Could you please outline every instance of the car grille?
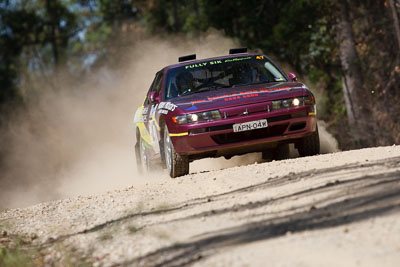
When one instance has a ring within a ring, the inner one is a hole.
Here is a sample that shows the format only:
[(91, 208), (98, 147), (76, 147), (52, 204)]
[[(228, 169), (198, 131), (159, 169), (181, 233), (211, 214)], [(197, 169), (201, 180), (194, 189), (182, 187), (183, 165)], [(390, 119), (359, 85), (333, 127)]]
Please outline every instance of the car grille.
[[(207, 132), (211, 132), (225, 130), (231, 129), (233, 128), (233, 124), (223, 124), (225, 125), (221, 125), (204, 128), (199, 128), (190, 130), (190, 134), (197, 134)], [(296, 118), (308, 116), (306, 112), (298, 112), (296, 113), (295, 113), (284, 115), (267, 118), (268, 123), (281, 121), (288, 120), (292, 118)]]
[(255, 130), (242, 132), (235, 132), (219, 134), (214, 135), (211, 137), (218, 145), (228, 144), (245, 141), (249, 141), (282, 135), (288, 127), (289, 123), (285, 123), (280, 125), (270, 126), (269, 127)]

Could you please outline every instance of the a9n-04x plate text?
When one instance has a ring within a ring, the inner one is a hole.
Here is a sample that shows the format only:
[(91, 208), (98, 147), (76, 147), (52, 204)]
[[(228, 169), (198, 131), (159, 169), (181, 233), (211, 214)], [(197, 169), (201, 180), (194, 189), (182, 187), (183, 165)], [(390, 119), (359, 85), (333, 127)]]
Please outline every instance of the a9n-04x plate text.
[(239, 132), (252, 130), (257, 129), (269, 127), (266, 119), (263, 120), (260, 120), (243, 123), (233, 125), (233, 131), (235, 132)]

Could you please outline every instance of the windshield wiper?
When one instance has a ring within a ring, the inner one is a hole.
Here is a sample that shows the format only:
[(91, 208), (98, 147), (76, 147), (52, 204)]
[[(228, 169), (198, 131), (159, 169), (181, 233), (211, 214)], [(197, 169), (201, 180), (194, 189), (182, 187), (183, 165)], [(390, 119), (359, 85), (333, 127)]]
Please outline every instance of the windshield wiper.
[(184, 96), (197, 93), (210, 91), (217, 90), (223, 88), (227, 88), (231, 86), (227, 85), (214, 85), (212, 86), (204, 87), (197, 90), (192, 91), (190, 90), (184, 92), (179, 96)]
[(263, 81), (252, 83), (250, 83), (236, 84), (231, 87), (247, 86), (255, 85), (265, 83), (269, 83), (272, 81), (267, 80), (269, 81)]
[(191, 91), (192, 90), (188, 91), (190, 90), (184, 92), (179, 95), (180, 96), (184, 96), (193, 94), (203, 92), (215, 90), (218, 89), (214, 86), (210, 87), (205, 87), (197, 90)]
[(196, 92), (203, 92), (217, 90), (222, 88), (226, 88), (230, 86), (228, 85), (212, 85), (214, 86), (210, 86), (198, 89)]
[(238, 84), (232, 85), (233, 89), (235, 87), (245, 86), (249, 86), (253, 84), (245, 83), (244, 83), (242, 84)]

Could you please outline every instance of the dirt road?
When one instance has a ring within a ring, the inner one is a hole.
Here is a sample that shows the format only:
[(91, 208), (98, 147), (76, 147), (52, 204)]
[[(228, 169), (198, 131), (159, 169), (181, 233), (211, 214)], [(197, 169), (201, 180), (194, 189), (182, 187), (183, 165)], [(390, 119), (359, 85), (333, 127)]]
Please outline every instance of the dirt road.
[[(22, 236), (26, 242), (40, 251), (45, 264), (85, 261), (96, 266), (130, 265), (135, 266), (181, 266), (185, 265), (204, 266), (400, 266), (400, 146), (391, 146), (335, 153), (303, 158), (298, 158), (204, 172), (193, 173), (178, 179), (168, 179), (164, 173), (149, 177), (146, 186), (129, 188), (94, 196), (73, 198), (36, 205), (26, 208), (3, 211), (0, 215), (0, 227), (7, 230), (6, 236)], [(3, 246), (14, 245), (6, 238), (2, 238)]]

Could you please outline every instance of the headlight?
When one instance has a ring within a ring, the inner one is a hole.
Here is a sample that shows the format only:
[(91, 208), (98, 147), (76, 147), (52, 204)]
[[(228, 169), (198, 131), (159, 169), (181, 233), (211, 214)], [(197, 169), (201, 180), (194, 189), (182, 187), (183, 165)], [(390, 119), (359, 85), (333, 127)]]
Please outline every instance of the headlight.
[(287, 100), (282, 100), (282, 106), (283, 108), (287, 108), (291, 107), (292, 100), (290, 99), (285, 99)]
[(279, 100), (277, 101), (273, 101), (272, 104), (272, 109), (275, 110), (282, 108), (281, 107), (281, 101)]
[(181, 115), (183, 116), (173, 116), (172, 119), (175, 124), (183, 124), (187, 123), (187, 119), (186, 115)]
[(221, 115), (219, 111), (220, 110), (215, 110), (211, 111), (208, 111), (191, 114), (189, 114), (177, 116), (172, 117), (173, 122), (177, 124), (195, 123), (197, 122), (208, 121), (216, 119), (221, 119)]
[(303, 98), (304, 100), (304, 104), (306, 105), (315, 104), (315, 99), (313, 95), (309, 95)]
[(190, 122), (197, 122), (199, 118), (200, 117), (196, 114), (188, 114), (187, 117), (187, 121)]
[(315, 104), (315, 99), (313, 95), (311, 95), (304, 97), (300, 97), (287, 99), (272, 101), (272, 110), (278, 110), (278, 109), (294, 107), (308, 105)]

